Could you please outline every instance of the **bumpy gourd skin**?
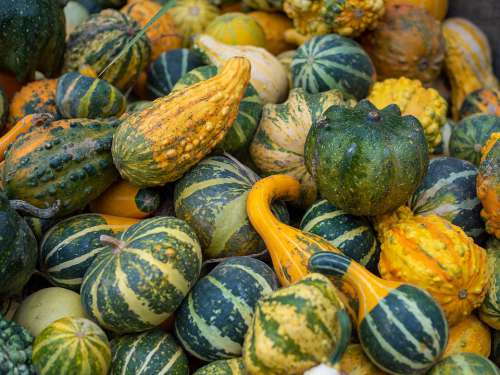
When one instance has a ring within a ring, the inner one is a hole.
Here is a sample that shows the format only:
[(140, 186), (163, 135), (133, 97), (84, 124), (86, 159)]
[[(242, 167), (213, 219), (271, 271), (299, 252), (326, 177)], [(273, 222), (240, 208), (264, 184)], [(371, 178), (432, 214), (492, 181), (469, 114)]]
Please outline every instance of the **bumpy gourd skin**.
[(31, 361), (33, 337), (21, 326), (16, 323), (6, 320), (0, 313), (0, 374), (15, 375), (37, 375)]

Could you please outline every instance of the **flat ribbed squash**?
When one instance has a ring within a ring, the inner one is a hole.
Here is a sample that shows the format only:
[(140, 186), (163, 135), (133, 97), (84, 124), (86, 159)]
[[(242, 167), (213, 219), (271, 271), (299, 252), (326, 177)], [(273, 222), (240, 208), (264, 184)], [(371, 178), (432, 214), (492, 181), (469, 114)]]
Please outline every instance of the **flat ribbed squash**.
[(473, 374), (490, 375), (500, 375), (500, 370), (496, 365), (485, 357), (472, 353), (460, 353), (445, 358), (433, 367), (426, 375), (469, 375)]

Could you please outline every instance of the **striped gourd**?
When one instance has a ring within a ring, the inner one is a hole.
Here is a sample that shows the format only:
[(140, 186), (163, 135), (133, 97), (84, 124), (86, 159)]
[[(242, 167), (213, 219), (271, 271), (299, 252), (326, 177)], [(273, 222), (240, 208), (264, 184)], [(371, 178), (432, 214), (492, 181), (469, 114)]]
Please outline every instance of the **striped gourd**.
[(258, 300), (276, 290), (278, 286), (278, 282), (271, 268), (264, 263), (256, 259), (245, 257), (237, 257), (221, 263), (206, 276), (200, 279), (176, 312), (175, 329), (176, 335), (185, 349), (194, 356), (206, 361), (230, 358), (241, 355), (243, 340), (253, 317), (255, 306)]
[(9, 107), (8, 98), (4, 90), (0, 85), (0, 130), (3, 130), (7, 120), (9, 111)]
[(495, 132), (500, 132), (500, 118), (494, 115), (482, 114), (476, 114), (463, 119), (453, 127), (449, 146), (450, 156), (469, 161), (477, 166), (479, 165), (481, 157), (481, 151), (490, 137)]
[(153, 99), (165, 96), (169, 94), (174, 86), (181, 77), (191, 70), (204, 65), (201, 54), (185, 48), (180, 48), (163, 53), (154, 61), (149, 66), (147, 74), (147, 90), (149, 97)]
[[(236, 152), (245, 150), (251, 141), (259, 122), (262, 112), (262, 101), (254, 87), (249, 83), (242, 99), (240, 103), (238, 115), (231, 128), (222, 141), (215, 148), (216, 151)], [(180, 90), (199, 82), (210, 78), (216, 75), (218, 71), (216, 66), (211, 65), (197, 68), (189, 72), (182, 77), (173, 88), (173, 91)]]
[[(194, 228), (202, 246), (204, 257), (209, 258), (215, 258), (256, 253), (264, 249), (264, 245), (261, 239), (249, 221), (246, 210), (247, 197), (252, 186), (259, 178), (256, 174), (236, 161), (223, 156), (213, 156), (203, 160), (176, 183), (174, 194), (175, 215), (184, 220)], [(279, 216), (283, 220), (288, 220), (288, 214), (284, 205), (278, 203), (273, 206)]]
[(105, 333), (98, 325), (87, 319), (66, 317), (53, 322), (42, 331), (34, 341), (32, 357), (34, 365), (40, 375), (82, 374), (107, 375), (111, 359), (111, 349)]
[(470, 162), (450, 157), (437, 157), (430, 161), (426, 176), (411, 198), (409, 204), (414, 214), (425, 215), (435, 214), (462, 228), (467, 235), (480, 242), (484, 240), (485, 232), (484, 223), (480, 216), (481, 204), (476, 193), (476, 186), (477, 168)]
[(119, 90), (106, 81), (97, 78), (93, 78), (82, 75), (77, 72), (71, 72), (63, 75), (58, 79), (56, 94), (56, 102), (57, 108), (63, 117), (68, 118), (104, 118), (108, 117), (119, 116), (125, 111), (126, 105), (126, 99)]
[(215, 361), (197, 370), (193, 375), (247, 375), (242, 358), (234, 358), (232, 359)]
[(41, 241), (41, 240), (46, 232), (60, 220), (56, 219), (50, 219), (40, 218), (33, 216), (23, 216), (25, 221), (31, 229), (37, 240)]
[(475, 315), (471, 315), (450, 328), (448, 343), (443, 354), (443, 358), (449, 356), (459, 353), (473, 353), (487, 357), (489, 357), (491, 350), (491, 333), (489, 327), (481, 321), (475, 316)]
[(247, 6), (253, 9), (268, 11), (281, 11), (283, 7), (283, 0), (243, 0), (243, 3)]
[(492, 114), (493, 115), (500, 116), (500, 90), (494, 89), (479, 89), (468, 94), (465, 98), (460, 109), (460, 119), (470, 115), (480, 113)]
[(500, 330), (500, 245), (500, 240), (495, 239), (491, 239), (487, 246), (490, 271), (492, 275), (486, 297), (481, 306), (479, 312), (480, 319), (492, 328), (496, 330)]
[(377, 272), (377, 267), (380, 254), (380, 248), (377, 242), (376, 234), (368, 221), (361, 217), (350, 215), (331, 204), (326, 200), (320, 200), (311, 206), (304, 215), (300, 224), (300, 229), (306, 232), (313, 233), (320, 236), (342, 251), (346, 255), (363, 265), (369, 270), (373, 272)]
[(495, 364), (485, 357), (472, 353), (459, 353), (445, 358), (433, 367), (426, 375), (500, 375), (500, 369)]
[(87, 314), (99, 323), (102, 327), (117, 333), (129, 333), (143, 331), (161, 324), (176, 310), (198, 277), (201, 269), (201, 250), (194, 231), (183, 221), (173, 217), (157, 217), (144, 220), (130, 227), (117, 238), (101, 236), (101, 241), (111, 244), (100, 253), (86, 272), (81, 289), (82, 302)]
[(342, 255), (329, 252), (322, 252), (313, 255), (309, 261), (309, 267), (312, 272), (320, 272), (332, 276), (340, 277), (355, 288), (359, 299), (359, 305), (357, 329), (359, 340), (367, 356), (381, 369), (392, 374), (418, 374), (423, 373), (436, 363), (445, 348), (448, 338), (448, 325), (443, 311), (428, 293), (421, 289), (409, 284), (383, 280), (373, 275), (357, 263)]
[(155, 374), (188, 375), (188, 360), (186, 355), (173, 336), (159, 329), (154, 329), (143, 333), (126, 335), (111, 340), (112, 360), (110, 375), (138, 375)]
[(136, 101), (128, 104), (126, 111), (128, 113), (138, 112), (151, 106), (152, 105), (152, 101), (142, 100), (138, 101)]
[(95, 214), (82, 214), (63, 220), (51, 228), (44, 236), (40, 246), (40, 269), (49, 279), (55, 285), (79, 291), (85, 272), (95, 258), (105, 247), (100, 241), (100, 235), (111, 235), (124, 230), (139, 220)]
[(250, 16), (243, 13), (235, 12), (230, 12), (217, 17), (207, 26), (205, 33), (211, 36), (220, 42), (231, 45), (251, 45), (261, 47), (266, 47), (266, 36), (262, 28), (257, 21)]
[(297, 49), (291, 64), (293, 87), (301, 87), (311, 93), (323, 92), (332, 89), (339, 89), (344, 93), (359, 100), (366, 97), (375, 79), (375, 70), (370, 58), (364, 51), (358, 43), (351, 39), (335, 34), (313, 37)]

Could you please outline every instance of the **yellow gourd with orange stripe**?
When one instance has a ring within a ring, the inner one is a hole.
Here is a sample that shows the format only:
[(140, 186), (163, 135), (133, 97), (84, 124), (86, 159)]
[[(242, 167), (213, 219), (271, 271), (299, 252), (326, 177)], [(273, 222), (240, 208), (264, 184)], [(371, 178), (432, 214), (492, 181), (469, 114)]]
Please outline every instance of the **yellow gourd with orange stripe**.
[(401, 4), (406, 4), (411, 5), (425, 9), (431, 15), (438, 20), (441, 21), (445, 18), (448, 10), (448, 0), (385, 0), (386, 8), (392, 5)]

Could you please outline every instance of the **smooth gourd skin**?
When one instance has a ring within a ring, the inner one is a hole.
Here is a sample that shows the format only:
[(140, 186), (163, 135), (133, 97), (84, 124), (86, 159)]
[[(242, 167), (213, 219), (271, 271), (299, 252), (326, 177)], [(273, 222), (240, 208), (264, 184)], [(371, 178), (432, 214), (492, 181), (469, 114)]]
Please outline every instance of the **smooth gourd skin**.
[(265, 35), (265, 48), (274, 55), (276, 55), (294, 48), (293, 44), (286, 42), (284, 34), (287, 29), (291, 28), (292, 24), (291, 20), (282, 13), (271, 13), (263, 11), (254, 11), (248, 14), (256, 20), (263, 30)]
[(334, 106), (325, 112), (324, 119), (315, 123), (308, 135), (305, 147), (306, 166), (316, 182), (320, 193), (335, 206), (351, 214), (358, 215), (376, 215), (390, 211), (405, 203), (418, 186), (425, 175), (428, 164), (427, 142), (421, 125), (413, 116), (402, 116), (397, 106), (391, 105), (380, 111), (375, 108), (369, 101), (363, 100), (353, 109), (338, 106)]
[(266, 48), (266, 36), (264, 31), (257, 21), (248, 15), (237, 12), (230, 12), (217, 17), (207, 26), (205, 33), (226, 44), (233, 45), (251, 45)]
[(242, 358), (233, 358), (231, 359), (214, 361), (209, 364), (198, 369), (193, 375), (247, 375)]
[(468, 375), (472, 374), (491, 375), (496, 375), (500, 374), (500, 370), (495, 364), (485, 357), (472, 353), (462, 353), (444, 358), (429, 371), (427, 375)]
[(473, 114), (482, 113), (490, 114), (500, 116), (500, 91), (496, 89), (479, 89), (468, 94), (465, 98), (460, 109), (460, 118), (462, 119)]
[(489, 327), (478, 319), (475, 315), (470, 315), (470, 316), (450, 328), (448, 343), (443, 354), (443, 358), (449, 356), (460, 353), (474, 353), (486, 357), (490, 356), (492, 340)]

